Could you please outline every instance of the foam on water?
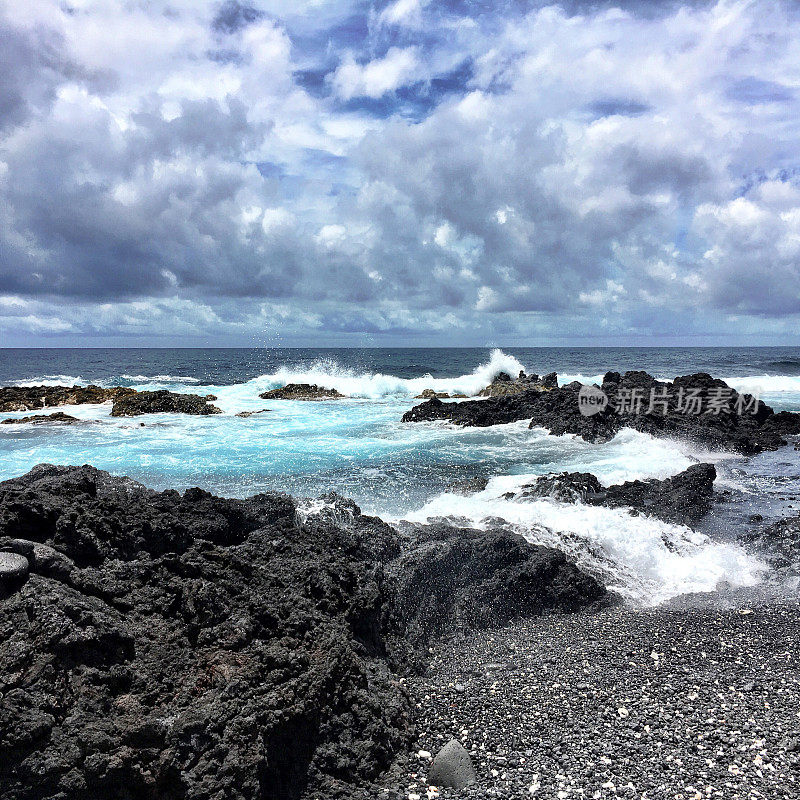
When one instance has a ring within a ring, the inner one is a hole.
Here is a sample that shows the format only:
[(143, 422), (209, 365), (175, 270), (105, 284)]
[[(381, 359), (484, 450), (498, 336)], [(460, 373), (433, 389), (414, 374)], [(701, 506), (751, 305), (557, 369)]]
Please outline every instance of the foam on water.
[(436, 378), (429, 374), (414, 378), (402, 378), (392, 375), (357, 371), (343, 367), (333, 360), (321, 359), (310, 365), (284, 366), (272, 373), (262, 375), (238, 386), (224, 387), (213, 387), (221, 394), (225, 394), (227, 399), (232, 400), (234, 396), (249, 396), (291, 383), (308, 383), (336, 389), (348, 397), (367, 399), (376, 399), (394, 396), (412, 397), (429, 388), (439, 392), (458, 393), (473, 396), (490, 383), (495, 376), (504, 371), (515, 377), (524, 367), (517, 359), (495, 348), (487, 363), (478, 366), (469, 374), (447, 378)]
[(491, 480), (485, 491), (466, 497), (444, 493), (431, 500), (420, 510), (406, 516), (409, 521), (422, 523), (441, 517), (450, 518), (456, 523), (481, 529), (499, 525), (510, 528), (533, 543), (557, 548), (574, 559), (576, 563), (609, 587), (637, 603), (654, 605), (683, 593), (713, 591), (722, 580), (736, 586), (751, 586), (758, 582), (765, 569), (763, 564), (736, 545), (713, 542), (705, 536), (682, 526), (670, 524), (649, 517), (632, 515), (625, 510), (556, 502), (549, 499), (525, 500), (504, 497), (509, 492), (515, 493), (525, 484), (535, 480), (536, 475), (499, 477)]

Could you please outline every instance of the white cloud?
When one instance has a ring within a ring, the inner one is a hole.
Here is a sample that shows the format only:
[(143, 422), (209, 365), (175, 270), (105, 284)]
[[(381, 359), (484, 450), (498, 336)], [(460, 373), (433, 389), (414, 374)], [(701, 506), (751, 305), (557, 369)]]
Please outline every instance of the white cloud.
[(346, 56), (332, 77), (331, 81), (333, 89), (343, 99), (347, 100), (357, 97), (379, 98), (421, 78), (421, 66), (417, 47), (406, 48), (392, 47), (383, 58), (373, 60), (363, 65), (356, 62), (352, 54)]

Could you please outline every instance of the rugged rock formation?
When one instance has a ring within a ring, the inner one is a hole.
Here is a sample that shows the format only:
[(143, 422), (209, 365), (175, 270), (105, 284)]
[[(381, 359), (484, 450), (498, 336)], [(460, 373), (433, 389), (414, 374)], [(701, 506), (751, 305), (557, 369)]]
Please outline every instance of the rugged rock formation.
[(79, 418), (60, 412), (56, 412), (48, 415), (36, 415), (19, 418), (11, 418), (3, 420), (0, 424), (27, 424), (58, 423), (69, 424), (79, 422)]
[(436, 392), (434, 389), (428, 388), (422, 391), (415, 399), (429, 399), (435, 397), (441, 399), (450, 399), (451, 395), (446, 392)]
[(486, 397), (494, 397), (514, 395), (531, 390), (542, 391), (547, 391), (558, 387), (557, 373), (553, 372), (540, 378), (536, 373), (528, 375), (521, 370), (516, 380), (512, 380), (511, 376), (504, 372), (499, 373), (489, 386), (479, 392), (479, 396)]
[(34, 410), (57, 406), (102, 403), (115, 400), (124, 396), (135, 394), (135, 390), (127, 387), (104, 388), (95, 385), (77, 386), (63, 386), (0, 387), (0, 412), (10, 412)]
[(542, 476), (535, 483), (523, 486), (518, 496), (523, 499), (550, 497), (561, 502), (579, 502), (610, 507), (626, 507), (656, 517), (665, 521), (694, 527), (710, 510), (713, 503), (713, 484), (716, 477), (716, 468), (710, 464), (696, 464), (675, 476), (664, 480), (639, 480), (603, 487), (595, 476), (589, 473), (565, 473)]
[(764, 528), (747, 531), (739, 536), (739, 541), (743, 544), (758, 550), (775, 569), (782, 570), (791, 569), (794, 573), (800, 564), (800, 515), (783, 519)]
[(773, 450), (786, 443), (782, 436), (800, 432), (800, 414), (785, 412), (777, 414), (762, 402), (736, 392), (722, 381), (703, 373), (679, 377), (671, 383), (659, 382), (645, 372), (611, 373), (605, 375), (602, 389), (608, 399), (608, 405), (599, 413), (583, 415), (579, 401), (581, 385), (575, 383), (547, 391), (529, 390), (516, 394), (454, 404), (432, 399), (413, 408), (403, 416), (403, 422), (445, 420), (463, 426), (486, 426), (530, 419), (530, 427), (544, 426), (553, 435), (576, 434), (588, 441), (608, 441), (623, 427), (629, 427), (657, 436), (668, 436), (687, 439), (713, 449), (730, 450), (750, 455), (766, 450)]
[(247, 411), (243, 411), (236, 414), (236, 417), (247, 418), (269, 412), (271, 409), (259, 409), (261, 410)]
[(259, 397), (263, 399), (274, 399), (291, 400), (312, 401), (343, 398), (345, 396), (335, 389), (331, 389), (319, 386), (315, 384), (297, 384), (291, 383), (281, 388), (270, 390), (260, 394)]
[(413, 539), (399, 559), (389, 567), (396, 584), (395, 610), (408, 641), (419, 645), (440, 637), (458, 637), (466, 631), (501, 625), (515, 618), (537, 615), (547, 611), (573, 611), (605, 598), (605, 589), (592, 578), (583, 573), (558, 550), (531, 544), (519, 535), (501, 530), (480, 531), (455, 527), (446, 523), (411, 528)]
[(494, 624), (515, 615), (579, 607), (603, 596), (603, 589), (555, 551), (533, 546), (516, 536), (425, 527), (402, 534), (377, 519), (364, 516), (355, 504), (332, 495), (318, 514), (302, 515), (288, 495), (264, 494), (245, 500), (220, 499), (200, 490), (156, 492), (89, 467), (72, 468), (41, 465), (24, 477), (0, 483), (0, 549), (29, 563), (30, 576), (19, 574), (0, 602), (0, 799), (8, 800), (92, 798), (229, 799), (356, 796), (352, 786), (375, 778), (412, 736), (409, 702), (395, 674), (415, 659), (412, 644), (425, 645), (433, 635), (458, 632), (465, 626)]
[(193, 415), (207, 415), (223, 413), (218, 407), (211, 405), (209, 401), (216, 399), (213, 395), (200, 396), (195, 394), (174, 393), (166, 390), (144, 391), (122, 397), (114, 402), (111, 413), (112, 417), (129, 417), (152, 413), (183, 413)]

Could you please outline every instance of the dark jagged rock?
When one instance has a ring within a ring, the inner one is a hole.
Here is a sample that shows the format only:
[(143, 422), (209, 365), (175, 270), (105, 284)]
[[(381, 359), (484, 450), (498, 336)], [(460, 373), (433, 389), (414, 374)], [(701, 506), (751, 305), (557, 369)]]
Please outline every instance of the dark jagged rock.
[[(374, 779), (412, 738), (409, 702), (395, 673), (416, 660), (409, 641), (422, 645), (440, 628), (426, 624), (433, 608), (455, 615), (448, 627), (491, 624), (512, 615), (579, 607), (604, 592), (560, 554), (507, 535), (423, 529), (418, 543), (336, 495), (328, 496), (320, 513), (304, 515), (289, 496), (272, 493), (241, 500), (222, 499), (200, 490), (158, 492), (94, 469), (41, 465), (26, 475), (0, 484), (0, 549), (28, 559), (29, 580), (0, 601), (0, 796), (4, 800), (95, 798), (161, 799), (242, 798), (353, 797), (355, 785)], [(445, 569), (454, 569), (455, 584), (446, 581)]]
[[(458, 425), (481, 427), (530, 419), (530, 427), (544, 427), (553, 435), (575, 434), (590, 442), (606, 442), (625, 426), (648, 434), (686, 439), (706, 447), (751, 455), (767, 450), (774, 450), (786, 443), (782, 436), (800, 432), (800, 414), (788, 412), (775, 413), (761, 401), (746, 395), (740, 395), (720, 380), (703, 373), (678, 377), (671, 383), (660, 382), (643, 371), (624, 373), (610, 372), (605, 375), (602, 387), (610, 402), (602, 411), (588, 416), (581, 415), (579, 403), (580, 385), (575, 383), (546, 391), (528, 390), (516, 394), (457, 404), (443, 403), (435, 399), (414, 407), (403, 416), (403, 422), (446, 420)], [(714, 408), (718, 413), (706, 413)]]
[(446, 392), (436, 392), (434, 389), (428, 388), (422, 391), (415, 399), (429, 399), (435, 397), (441, 399), (448, 399), (452, 396)]
[(522, 487), (519, 496), (525, 498), (551, 497), (561, 502), (582, 502), (610, 507), (625, 507), (656, 517), (665, 521), (694, 527), (710, 511), (713, 501), (713, 484), (716, 477), (716, 468), (710, 464), (696, 464), (675, 476), (664, 480), (639, 480), (603, 487), (595, 476), (589, 473), (564, 473), (539, 477), (535, 483)]
[(114, 402), (111, 413), (112, 417), (129, 417), (152, 413), (181, 413), (193, 415), (209, 415), (222, 413), (218, 407), (210, 404), (208, 400), (215, 399), (213, 395), (203, 396), (192, 394), (175, 393), (167, 390), (143, 391), (135, 394), (122, 397)]
[(513, 395), (532, 390), (543, 391), (558, 387), (557, 373), (552, 372), (541, 378), (535, 374), (527, 374), (521, 370), (516, 380), (512, 380), (511, 376), (504, 372), (499, 373), (494, 379), (491, 384), (479, 392), (479, 396), (486, 397), (493, 397)]
[(243, 418), (247, 418), (269, 412), (271, 409), (259, 409), (261, 410), (247, 411), (243, 411), (236, 414), (237, 417)]
[(467, 631), (501, 625), (513, 619), (536, 615), (549, 611), (575, 611), (605, 597), (605, 589), (592, 578), (583, 573), (558, 550), (531, 544), (521, 536), (504, 530), (479, 531), (456, 527), (445, 522), (412, 528), (413, 541), (391, 567), (391, 573), (398, 586), (394, 612), (407, 639), (412, 643), (423, 644), (435, 638), (458, 638)]
[(3, 420), (0, 424), (33, 424), (54, 423), (71, 424), (81, 421), (77, 418), (62, 412), (57, 412), (47, 415), (36, 415), (19, 418), (11, 418)]
[(0, 387), (0, 412), (10, 412), (34, 410), (50, 407), (69, 405), (94, 404), (103, 403), (137, 393), (134, 389), (123, 387), (104, 388), (95, 385), (81, 386), (44, 386)]
[(780, 570), (790, 569), (794, 572), (800, 562), (800, 515), (782, 519), (766, 527), (747, 531), (739, 535), (739, 541), (743, 544), (759, 551), (774, 568)]
[(335, 389), (331, 389), (319, 386), (315, 384), (297, 384), (291, 383), (281, 388), (270, 390), (260, 394), (259, 397), (263, 399), (276, 399), (310, 401), (334, 399), (342, 398), (345, 396)]

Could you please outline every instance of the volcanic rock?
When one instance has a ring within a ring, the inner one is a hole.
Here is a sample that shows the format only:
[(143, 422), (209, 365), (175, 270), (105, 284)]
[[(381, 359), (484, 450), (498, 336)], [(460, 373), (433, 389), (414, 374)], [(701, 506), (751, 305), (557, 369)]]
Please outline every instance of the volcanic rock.
[(181, 413), (193, 415), (209, 415), (222, 413), (221, 409), (209, 403), (210, 395), (205, 397), (194, 394), (173, 393), (167, 390), (143, 391), (135, 394), (122, 397), (114, 402), (111, 413), (112, 417), (129, 417), (152, 413)]
[(278, 399), (291, 400), (312, 401), (343, 398), (344, 396), (335, 389), (331, 389), (319, 386), (315, 384), (299, 384), (291, 383), (281, 388), (270, 390), (260, 394), (259, 397), (263, 399)]
[(24, 556), (11, 552), (0, 552), (0, 592), (3, 593), (14, 589), (24, 582), (28, 575), (29, 571), (29, 562)]
[(534, 483), (522, 487), (518, 496), (522, 499), (550, 497), (561, 502), (581, 502), (609, 507), (627, 507), (668, 522), (694, 527), (710, 511), (713, 501), (713, 484), (716, 477), (716, 468), (711, 464), (696, 464), (675, 476), (664, 480), (639, 480), (603, 487), (594, 475), (587, 473), (565, 473), (542, 476)]
[(436, 392), (434, 389), (428, 388), (422, 391), (415, 399), (429, 399), (433, 397), (444, 399), (449, 399), (450, 395), (446, 392)]
[(81, 421), (77, 418), (62, 412), (56, 412), (49, 415), (36, 415), (19, 418), (11, 418), (3, 420), (0, 424), (27, 424), (58, 423), (69, 424)]
[(512, 380), (510, 376), (504, 372), (499, 373), (489, 386), (479, 392), (479, 396), (486, 397), (494, 397), (514, 395), (531, 390), (543, 391), (558, 387), (557, 373), (552, 372), (541, 378), (535, 374), (528, 375), (521, 370), (516, 380)]
[(68, 405), (95, 404), (113, 401), (124, 396), (135, 394), (135, 390), (127, 387), (104, 388), (95, 385), (83, 386), (42, 386), (4, 387), (0, 388), (0, 412), (11, 412), (33, 410), (49, 407)]
[(427, 778), (428, 785), (462, 789), (476, 783), (476, 773), (470, 755), (457, 740), (451, 739), (439, 752), (433, 760)]
[(553, 435), (575, 434), (590, 442), (606, 442), (625, 426), (653, 435), (685, 439), (706, 447), (751, 455), (767, 450), (774, 450), (786, 443), (784, 436), (800, 430), (800, 414), (789, 412), (776, 413), (761, 401), (747, 395), (740, 395), (725, 383), (705, 373), (676, 377), (672, 383), (660, 382), (643, 371), (624, 373), (608, 372), (601, 387), (610, 402), (601, 412), (588, 415), (582, 414), (579, 399), (581, 387), (573, 382), (568, 386), (542, 391), (529, 389), (515, 394), (459, 403), (443, 403), (435, 398), (414, 407), (403, 416), (403, 421), (446, 420), (458, 425), (481, 427), (529, 419), (529, 427), (544, 427)]
[(557, 552), (533, 546), (520, 537), (473, 531), (419, 529), (419, 540), (361, 512), (356, 504), (330, 494), (317, 514), (301, 513), (292, 498), (275, 492), (235, 501), (198, 490), (156, 492), (92, 468), (40, 466), (23, 477), (0, 483), (0, 547), (29, 560), (30, 578), (0, 601), (0, 799), (80, 798), (281, 798), (354, 796), (354, 786), (375, 779), (413, 738), (410, 703), (397, 674), (416, 663), (429, 639), (445, 626), (448, 633), (529, 613), (582, 607), (605, 591)]

